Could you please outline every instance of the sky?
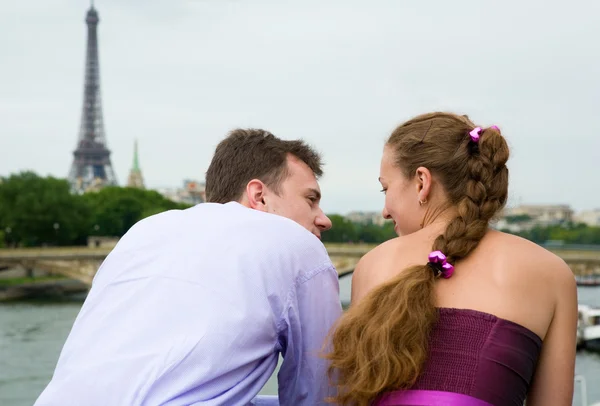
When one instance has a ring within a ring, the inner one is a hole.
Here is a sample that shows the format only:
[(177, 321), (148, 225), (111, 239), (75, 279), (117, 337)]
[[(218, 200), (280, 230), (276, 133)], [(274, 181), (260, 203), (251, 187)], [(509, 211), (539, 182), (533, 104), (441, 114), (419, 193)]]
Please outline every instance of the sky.
[[(216, 144), (231, 130), (238, 127), (264, 128), (285, 139), (302, 138), (321, 152), (326, 163), (321, 185), (325, 212), (380, 211), (384, 200), (377, 180), (383, 143), (395, 127), (412, 116), (431, 111), (449, 111), (467, 115), (480, 126), (499, 125), (511, 148), (509, 204), (569, 204), (576, 210), (600, 208), (600, 113), (600, 23), (600, 2), (594, 0), (557, 1), (553, 0), (455, 0), (402, 1), (391, 0), (95, 0), (100, 19), (98, 28), (101, 88), (106, 136), (118, 182), (124, 185), (132, 165), (134, 140), (138, 138), (141, 168), (148, 188), (179, 187), (185, 179), (203, 179)], [(0, 0), (0, 176), (30, 169), (41, 175), (67, 177), (77, 140), (82, 105), (86, 35), (85, 16), (90, 3), (84, 0)]]

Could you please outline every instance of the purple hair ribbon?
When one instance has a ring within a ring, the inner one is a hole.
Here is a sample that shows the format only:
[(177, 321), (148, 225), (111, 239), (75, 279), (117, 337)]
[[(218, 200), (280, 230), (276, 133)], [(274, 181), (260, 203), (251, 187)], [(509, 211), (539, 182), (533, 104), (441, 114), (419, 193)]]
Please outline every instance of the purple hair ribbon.
[(480, 137), (481, 127), (477, 127), (472, 130), (469, 134), (473, 142), (477, 143), (479, 141)]
[(436, 276), (440, 275), (446, 279), (451, 277), (454, 271), (454, 266), (447, 262), (447, 258), (442, 252), (438, 250), (439, 251), (434, 251), (430, 253), (428, 258), (429, 260), (428, 264), (436, 271)]

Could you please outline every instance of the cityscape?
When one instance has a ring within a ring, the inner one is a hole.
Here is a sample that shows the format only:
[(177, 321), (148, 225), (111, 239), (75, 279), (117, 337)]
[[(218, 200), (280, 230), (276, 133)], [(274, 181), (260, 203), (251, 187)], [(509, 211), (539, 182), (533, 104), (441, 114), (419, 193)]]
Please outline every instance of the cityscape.
[[(110, 158), (111, 152), (107, 146), (107, 137), (104, 126), (100, 81), (100, 71), (98, 39), (98, 28), (99, 18), (97, 10), (92, 5), (88, 11), (85, 20), (88, 27), (85, 72), (84, 94), (80, 130), (75, 151), (73, 153), (73, 162), (68, 178), (74, 193), (83, 193), (100, 189), (106, 186), (117, 186), (118, 182)], [(537, 226), (546, 227), (559, 224), (580, 223), (592, 227), (600, 227), (600, 208), (576, 212), (568, 205), (549, 203), (545, 205), (519, 205), (507, 208), (494, 226), (499, 229), (509, 230), (516, 233), (529, 230)], [(180, 186), (156, 189), (160, 194), (174, 202), (192, 205), (205, 201), (204, 181), (195, 179), (184, 179)], [(138, 140), (136, 140), (133, 149), (132, 165), (125, 186), (144, 190), (145, 186), (138, 148)], [(371, 223), (381, 226), (386, 222), (379, 212), (351, 211), (344, 216), (349, 220), (359, 224)]]

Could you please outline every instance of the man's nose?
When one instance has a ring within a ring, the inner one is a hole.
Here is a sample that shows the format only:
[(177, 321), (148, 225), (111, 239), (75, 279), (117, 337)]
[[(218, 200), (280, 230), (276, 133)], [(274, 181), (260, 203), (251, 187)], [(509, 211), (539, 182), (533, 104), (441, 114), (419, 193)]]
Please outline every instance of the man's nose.
[(332, 228), (332, 223), (330, 219), (321, 211), (319, 215), (317, 217), (315, 221), (316, 226), (317, 226), (320, 231), (326, 231)]

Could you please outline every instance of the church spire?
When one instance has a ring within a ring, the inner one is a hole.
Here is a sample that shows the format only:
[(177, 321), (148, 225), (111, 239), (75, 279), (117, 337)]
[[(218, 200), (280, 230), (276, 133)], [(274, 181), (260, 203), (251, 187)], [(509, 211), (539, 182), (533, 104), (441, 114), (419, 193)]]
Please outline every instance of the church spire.
[(139, 163), (138, 144), (137, 139), (134, 142), (134, 147), (133, 164), (128, 178), (128, 182), (127, 186), (141, 189), (145, 188), (142, 174), (141, 169)]
[(134, 142), (134, 151), (133, 166), (132, 170), (135, 171), (140, 171), (139, 161), (138, 152), (138, 143), (137, 138)]

